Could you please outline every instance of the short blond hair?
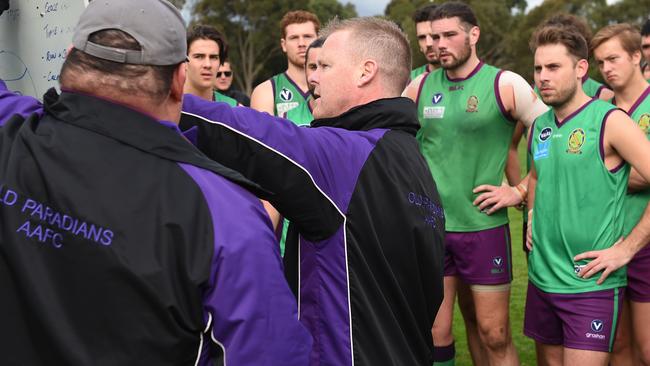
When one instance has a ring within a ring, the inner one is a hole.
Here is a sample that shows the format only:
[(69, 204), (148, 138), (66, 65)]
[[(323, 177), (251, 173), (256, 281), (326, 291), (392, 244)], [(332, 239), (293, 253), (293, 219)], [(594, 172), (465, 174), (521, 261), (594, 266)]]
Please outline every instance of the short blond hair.
[(606, 26), (598, 31), (591, 41), (591, 48), (592, 52), (598, 47), (607, 41), (613, 38), (618, 38), (623, 48), (630, 56), (637, 52), (641, 52), (641, 35), (639, 29), (632, 25), (627, 23), (621, 23), (619, 24), (614, 24)]
[(350, 43), (349, 48), (355, 52), (355, 56), (359, 58), (373, 58), (377, 63), (381, 74), (386, 82), (385, 89), (393, 94), (400, 95), (407, 85), (410, 79), (411, 53), (408, 38), (394, 22), (376, 17), (360, 17), (342, 20), (335, 18), (329, 22), (318, 36), (325, 38), (338, 31), (350, 31)]

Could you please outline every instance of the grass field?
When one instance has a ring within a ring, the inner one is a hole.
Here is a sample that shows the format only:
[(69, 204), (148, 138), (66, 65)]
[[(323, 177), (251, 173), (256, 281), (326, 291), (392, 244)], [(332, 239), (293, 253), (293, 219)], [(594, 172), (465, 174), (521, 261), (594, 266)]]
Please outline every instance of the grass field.
[[(527, 282), (527, 265), (524, 253), (522, 249), (522, 234), (521, 230), (523, 217), (522, 212), (514, 209), (509, 209), (509, 214), (512, 243), (513, 275), (514, 279), (512, 285), (510, 308), (510, 315), (512, 335), (514, 343), (520, 358), (521, 364), (525, 366), (531, 366), (536, 365), (534, 342), (523, 335), (523, 323)], [(456, 366), (468, 366), (472, 364), (467, 345), (463, 321), (457, 306), (454, 317), (454, 332), (457, 356), (456, 361)], [(519, 156), (520, 162), (525, 162), (525, 138), (519, 146)]]

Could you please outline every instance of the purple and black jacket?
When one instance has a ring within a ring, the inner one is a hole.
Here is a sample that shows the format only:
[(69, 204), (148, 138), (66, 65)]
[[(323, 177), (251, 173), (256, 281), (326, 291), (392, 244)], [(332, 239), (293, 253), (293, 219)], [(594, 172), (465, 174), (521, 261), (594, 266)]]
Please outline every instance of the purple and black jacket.
[(264, 195), (262, 188), (206, 157), (182, 136), (176, 125), (157, 120), (133, 110), (95, 97), (68, 92), (58, 95), (52, 90), (45, 95), (44, 107), (33, 98), (14, 95), (0, 82), (0, 290), (0, 365), (307, 365), (312, 342), (309, 334), (297, 319), (296, 302), (282, 273), (282, 263), (268, 216), (254, 193)]
[(311, 128), (296, 126), (289, 121), (242, 107), (233, 108), (186, 95), (180, 127), (195, 134), (197, 147), (212, 159), (242, 174), (273, 194), (267, 198), (291, 223), (286, 245), (285, 274), (298, 299), (300, 321), (311, 331), (315, 343), (310, 356), (310, 365), (431, 365), (432, 340), (430, 330), (443, 296), (442, 283), (444, 216), (436, 188), (427, 164), (419, 151), (415, 136), (419, 127), (415, 105), (406, 98), (382, 99), (350, 110), (335, 118), (314, 121)]

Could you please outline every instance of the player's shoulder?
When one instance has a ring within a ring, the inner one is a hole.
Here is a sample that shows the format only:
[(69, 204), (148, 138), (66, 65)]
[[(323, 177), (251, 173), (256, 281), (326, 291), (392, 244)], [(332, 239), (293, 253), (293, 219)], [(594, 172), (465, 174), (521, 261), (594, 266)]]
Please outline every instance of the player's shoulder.
[(259, 84), (253, 89), (251, 96), (252, 98), (255, 94), (272, 93), (273, 91), (273, 85), (272, 78), (270, 78)]

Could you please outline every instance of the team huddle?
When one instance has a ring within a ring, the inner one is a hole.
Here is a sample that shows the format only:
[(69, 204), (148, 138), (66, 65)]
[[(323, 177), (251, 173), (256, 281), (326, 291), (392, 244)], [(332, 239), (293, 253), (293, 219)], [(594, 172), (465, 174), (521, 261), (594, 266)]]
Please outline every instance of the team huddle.
[[(61, 91), (48, 90), (42, 101), (13, 92), (0, 80), (0, 317), (0, 365), (14, 365), (455, 365), (456, 349), (452, 323), (456, 298), (465, 324), (470, 354), (475, 365), (519, 365), (509, 319), (512, 255), (507, 207), (524, 210), (523, 236), (528, 260), (528, 285), (523, 333), (534, 340), (539, 365), (650, 365), (650, 209), (650, 85), (645, 77), (644, 49), (650, 50), (650, 23), (641, 31), (629, 24), (610, 24), (593, 34), (582, 18), (557, 13), (538, 26), (529, 43), (534, 56), (534, 86), (517, 74), (482, 62), (477, 53), (481, 31), (471, 6), (455, 1), (423, 6), (413, 15), (419, 47), (428, 63), (412, 70), (408, 37), (392, 22), (377, 18), (332, 19), (322, 30), (318, 16), (303, 10), (287, 12), (281, 22), (281, 47), (287, 58), (287, 70), (258, 85), (249, 97), (232, 87), (233, 69), (225, 36), (212, 26), (197, 25), (187, 30), (179, 11), (165, 0), (110, 0), (90, 2), (76, 26), (71, 47), (61, 71)], [(516, 147), (527, 136), (527, 175), (521, 179)], [(606, 86), (588, 77), (590, 55), (597, 64)]]

